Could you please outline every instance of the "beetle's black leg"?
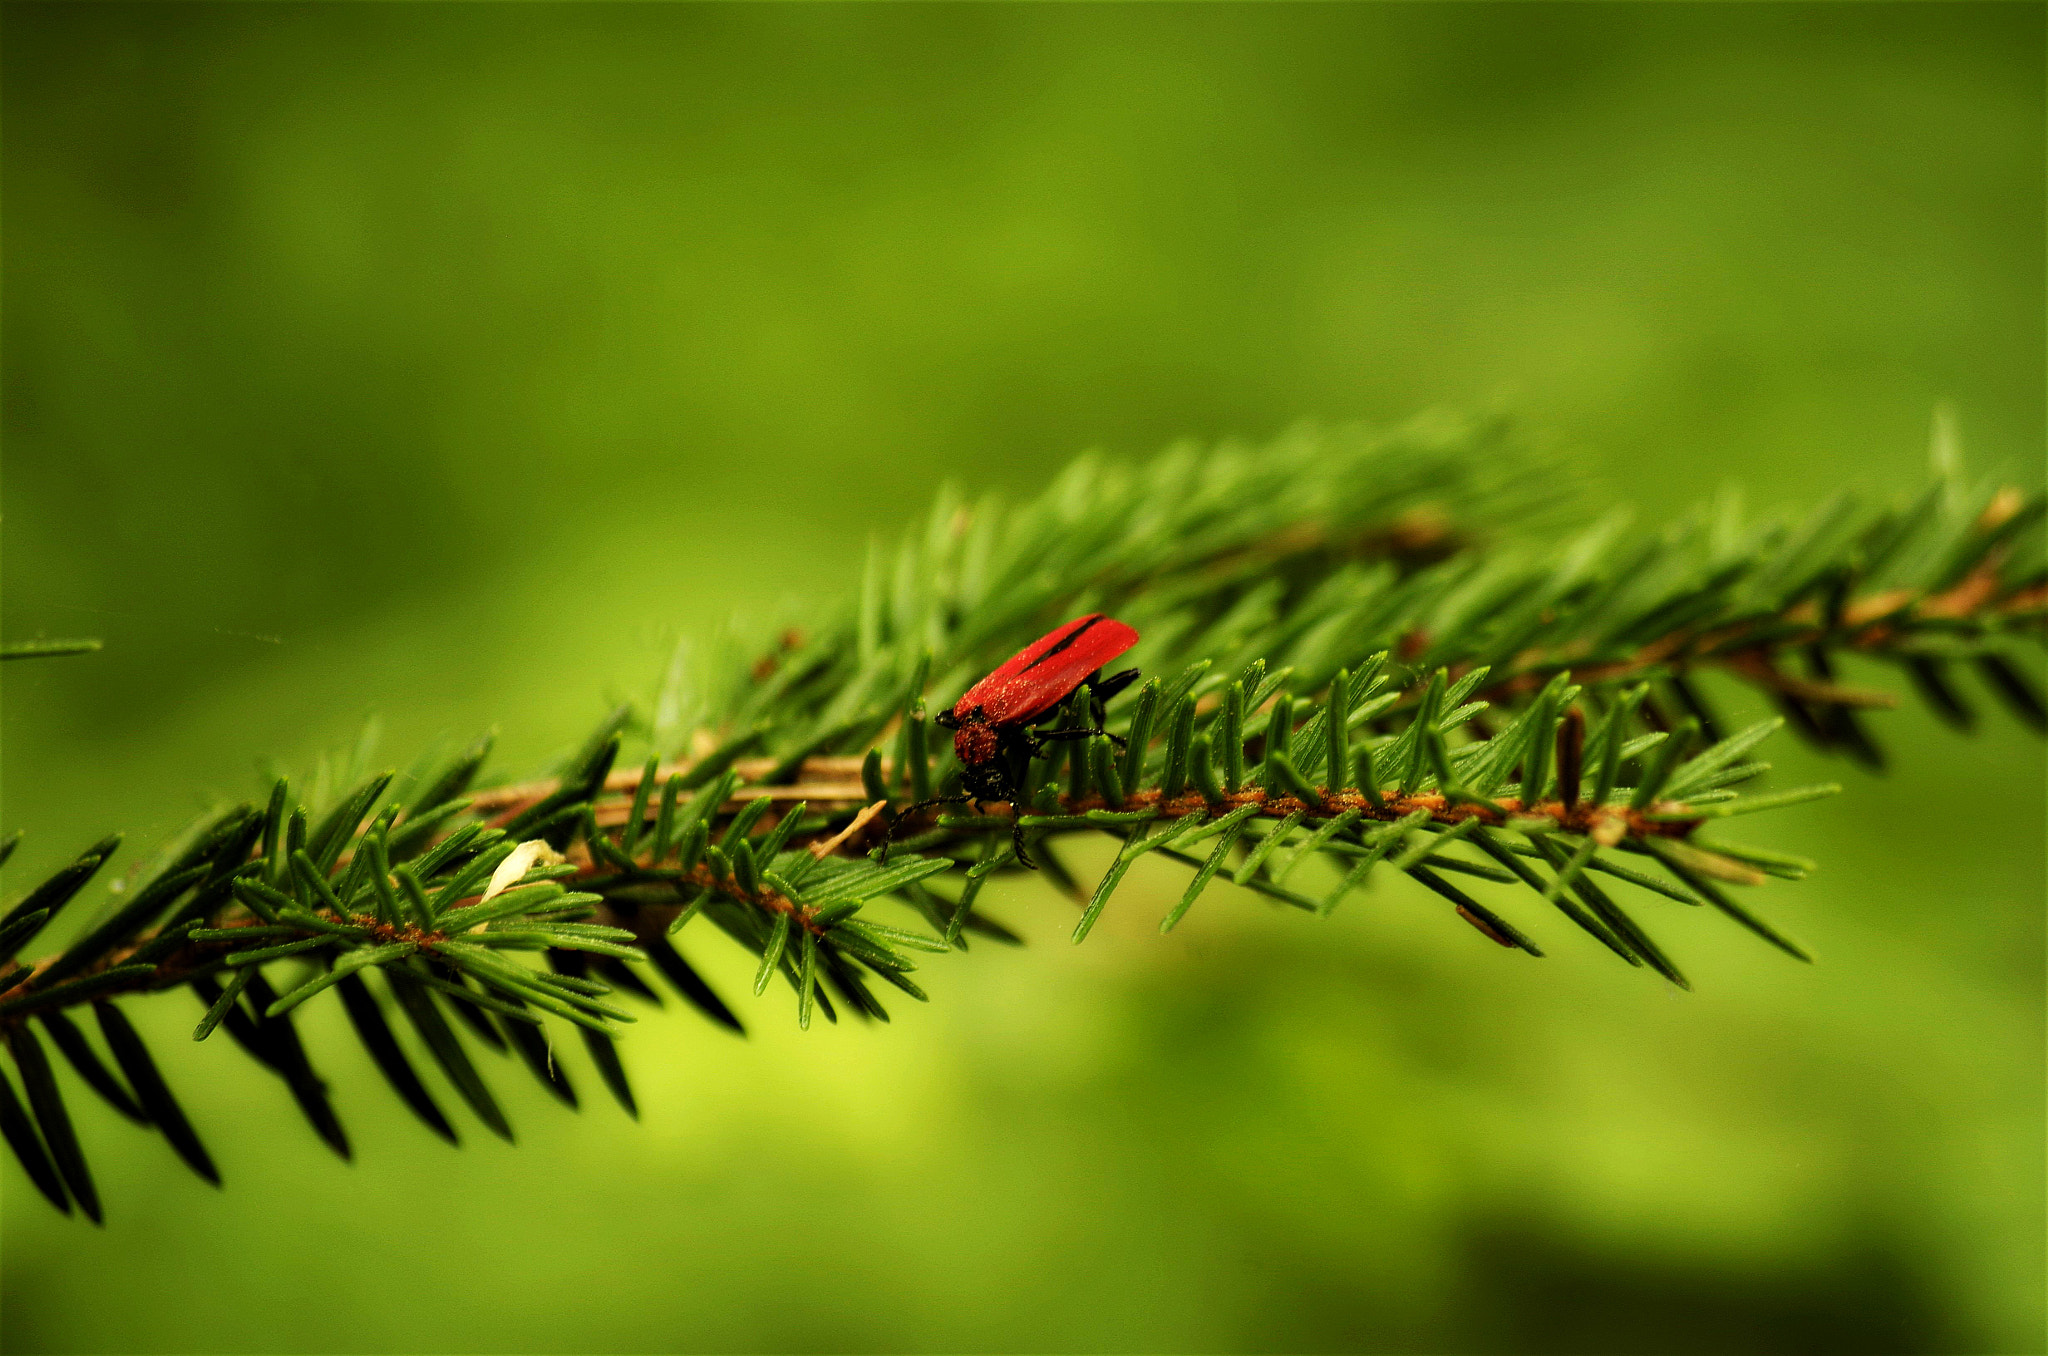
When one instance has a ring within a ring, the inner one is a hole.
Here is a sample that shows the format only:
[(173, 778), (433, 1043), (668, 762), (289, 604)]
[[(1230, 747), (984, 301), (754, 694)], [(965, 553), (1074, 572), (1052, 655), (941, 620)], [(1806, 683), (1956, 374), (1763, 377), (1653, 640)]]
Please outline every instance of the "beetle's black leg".
[(1035, 733), (1028, 737), (1032, 740), (1032, 751), (1035, 756), (1039, 751), (1038, 746), (1053, 741), (1102, 735), (1108, 738), (1120, 749), (1129, 747), (1125, 738), (1097, 727), (1082, 728)]
[(1064, 730), (1036, 732), (1028, 736), (1032, 742), (1034, 755), (1038, 752), (1037, 746), (1051, 741), (1091, 737), (1099, 733), (1107, 733), (1095, 728), (1077, 728)]
[(1132, 668), (1117, 673), (1106, 679), (1094, 676), (1089, 683), (1092, 698), (1097, 706), (1099, 723), (1101, 717), (1101, 708), (1140, 676), (1140, 669)]
[(1091, 712), (1096, 730), (1107, 735), (1119, 749), (1128, 748), (1127, 741), (1121, 736), (1111, 734), (1105, 730), (1107, 702), (1115, 697), (1139, 676), (1139, 670), (1132, 667), (1103, 680), (1099, 670), (1086, 681)]

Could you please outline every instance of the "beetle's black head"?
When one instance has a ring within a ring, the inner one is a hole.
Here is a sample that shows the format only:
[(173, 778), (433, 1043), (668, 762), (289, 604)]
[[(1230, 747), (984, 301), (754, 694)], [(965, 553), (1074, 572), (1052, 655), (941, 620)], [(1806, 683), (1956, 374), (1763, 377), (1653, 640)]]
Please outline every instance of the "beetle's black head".
[(991, 745), (990, 757), (978, 762), (961, 757), (962, 788), (974, 799), (997, 802), (1014, 802), (1016, 793), (1010, 782), (1006, 759), (994, 748), (995, 740), (993, 731), (983, 724), (963, 728), (958, 738), (965, 740), (972, 732), (987, 736)]
[(934, 723), (942, 727), (950, 729), (958, 729), (959, 721), (951, 707), (942, 710), (933, 717)]

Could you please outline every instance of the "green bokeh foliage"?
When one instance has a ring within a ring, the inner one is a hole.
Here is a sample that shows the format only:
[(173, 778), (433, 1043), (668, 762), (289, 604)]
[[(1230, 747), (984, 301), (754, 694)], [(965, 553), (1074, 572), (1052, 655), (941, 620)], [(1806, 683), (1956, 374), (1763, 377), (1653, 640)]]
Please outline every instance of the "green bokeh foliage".
[[(100, 633), (103, 654), (7, 667), (3, 818), (33, 835), (7, 874), (14, 889), (116, 824), (138, 858), (208, 795), (249, 795), (257, 757), (299, 768), (381, 710), (391, 756), (499, 721), (512, 770), (564, 752), (614, 697), (646, 693), (677, 634), (707, 636), (735, 611), (764, 632), (810, 598), (853, 588), (864, 538), (908, 521), (941, 476), (1027, 490), (1083, 445), (1140, 453), (1183, 435), (1268, 434), (1301, 416), (1395, 418), (1435, 402), (1513, 409), (1654, 515), (1735, 481), (1767, 504), (1913, 479), (1934, 403), (1954, 401), (1974, 457), (2038, 482), (2043, 421), (2043, 22), (2038, 7), (167, 7), (9, 7), (4, 14), (5, 635)], [(529, 1084), (500, 1079), (522, 1143), (442, 1147), (377, 1086), (332, 1004), (303, 1023), (361, 1151), (340, 1168), (247, 1061), (177, 1043), (198, 1014), (182, 994), (131, 1004), (222, 1164), (221, 1197), (77, 1099), (113, 1213), (103, 1234), (56, 1218), (8, 1177), (0, 1341), (9, 1350), (1389, 1349), (2032, 1350), (2042, 1335), (2042, 751), (2001, 716), (1963, 742), (1914, 709), (1879, 719), (1897, 766), (1883, 780), (1778, 750), (1782, 784), (1840, 775), (1850, 792), (1763, 829), (1825, 866), (1771, 904), (1821, 958), (1810, 972), (1697, 913), (1659, 920), (1699, 985), (1683, 998), (1582, 948), (1522, 966), (1389, 885), (1319, 926), (1222, 888), (1169, 939), (1133, 906), (1070, 949), (1071, 906), (1039, 887), (992, 888), (984, 903), (1034, 942), (930, 967), (934, 1003), (880, 1029), (793, 1030), (780, 1011), (744, 1043), (693, 1020), (650, 1016), (627, 1043), (643, 1117), (557, 1114)], [(1146, 861), (1132, 875), (1169, 903), (1185, 873)]]

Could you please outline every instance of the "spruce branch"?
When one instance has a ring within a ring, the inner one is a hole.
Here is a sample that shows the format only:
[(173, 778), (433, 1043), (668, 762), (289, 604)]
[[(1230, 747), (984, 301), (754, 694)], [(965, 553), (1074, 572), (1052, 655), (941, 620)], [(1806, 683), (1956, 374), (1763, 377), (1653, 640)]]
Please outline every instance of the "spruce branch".
[[(1488, 695), (1531, 691), (1550, 672), (1568, 666), (1597, 686), (1660, 678), (1673, 690), (1668, 709), (1712, 722), (1686, 676), (1697, 669), (1717, 668), (1763, 691), (1817, 744), (1879, 766), (1883, 757), (1855, 713), (1897, 706), (1894, 693), (1842, 684), (1835, 675), (1837, 656), (1856, 655), (1900, 666), (1946, 720), (1967, 725), (1972, 716), (1947, 677), (1950, 665), (1968, 659), (1983, 670), (1997, 693), (2029, 724), (2042, 728), (2041, 701), (2005, 656), (2010, 641), (2041, 637), (2048, 622), (2048, 580), (2039, 566), (2043, 496), (1991, 485), (1970, 493), (1946, 477), (1904, 510), (1860, 509), (1845, 498), (1824, 507), (1793, 529), (1744, 531), (1724, 520), (1727, 563), (1684, 528), (1636, 557), (1639, 566), (1681, 581), (1706, 581), (1674, 591), (1641, 584), (1635, 607), (1661, 624), (1541, 638), (1512, 660), (1514, 675)], [(1602, 643), (1615, 636), (1636, 644), (1624, 653)]]
[[(0, 915), (0, 1024), (22, 1091), (0, 1074), (0, 1129), (33, 1183), (56, 1207), (98, 1217), (98, 1198), (41, 1035), (124, 1117), (157, 1128), (195, 1173), (219, 1173), (119, 1002), (184, 987), (201, 1003), (196, 1041), (219, 1033), (278, 1075), (317, 1134), (345, 1158), (350, 1140), (293, 1026), (299, 1008), (332, 990), (371, 1063), (424, 1124), (453, 1142), (460, 1134), (391, 1026), (400, 1012), (450, 1089), (493, 1134), (514, 1135), (472, 1051), (513, 1059), (571, 1107), (579, 1099), (551, 1044), (566, 1023), (628, 1115), (638, 1109), (616, 1041), (632, 1002), (660, 1001), (644, 967), (714, 1023), (744, 1027), (683, 952), (714, 930), (752, 958), (755, 995), (786, 982), (799, 1021), (888, 1020), (878, 987), (924, 1000), (915, 960), (1019, 939), (978, 907), (987, 880), (1024, 870), (1018, 844), (1080, 908), (1072, 938), (1086, 939), (1146, 855), (1191, 873), (1158, 927), (1179, 927), (1217, 879), (1320, 919), (1387, 874), (1404, 875), (1485, 939), (1535, 958), (1549, 912), (1625, 963), (1690, 986), (1616, 882), (1666, 905), (1711, 908), (1795, 959), (1809, 954), (1730, 891), (1808, 874), (1811, 862), (1721, 838), (1721, 820), (1783, 809), (1840, 788), (1739, 791), (1770, 769), (1752, 755), (1782, 724), (1866, 762), (1878, 756), (1863, 715), (1893, 700), (1837, 675), (1844, 656), (1890, 662), (1953, 724), (1974, 718), (1951, 673), (1965, 662), (2037, 729), (2042, 700), (2012, 660), (2014, 644), (2043, 635), (2042, 497), (1964, 484), (1950, 467), (1903, 508), (1836, 502), (1798, 522), (1749, 524), (1726, 503), (1655, 534), (1574, 521), (1566, 477), (1495, 427), (1436, 418), (1387, 433), (1301, 431), (1264, 448), (1177, 449), (1136, 468), (1083, 459), (1034, 502), (966, 505), (950, 490), (893, 553), (872, 550), (855, 596), (787, 631), (767, 653), (736, 647), (678, 654), (643, 726), (614, 711), (556, 777), (479, 788), (488, 738), (427, 777), (368, 771), (367, 739), (345, 779), (324, 765), (309, 794), (286, 779), (182, 834), (66, 948), (32, 961), (17, 956), (95, 880), (120, 840), (103, 839)], [(1129, 657), (1150, 677), (1111, 704), (1093, 736), (1085, 688), (1043, 722), (1071, 737), (1024, 761), (1011, 803), (929, 804), (961, 793), (962, 769), (934, 716), (1019, 644), (1082, 611), (1113, 611), (1143, 636)], [(1785, 715), (1727, 735), (1692, 679), (1710, 668), (1763, 690)], [(1116, 846), (1098, 883), (1074, 878), (1062, 844), (1099, 835)], [(110, 1060), (67, 1014), (90, 1003)], [(637, 769), (617, 766), (628, 739), (648, 745)]]

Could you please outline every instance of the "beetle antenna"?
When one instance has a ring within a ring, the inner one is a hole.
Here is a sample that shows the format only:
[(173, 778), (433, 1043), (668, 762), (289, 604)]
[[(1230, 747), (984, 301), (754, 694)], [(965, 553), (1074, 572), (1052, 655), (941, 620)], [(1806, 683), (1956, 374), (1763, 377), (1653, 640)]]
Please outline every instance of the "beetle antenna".
[(884, 838), (882, 860), (886, 864), (889, 848), (900, 830), (911, 817), (922, 810), (945, 804), (971, 803), (975, 797), (963, 794), (930, 798), (912, 803), (891, 817), (890, 826)]

